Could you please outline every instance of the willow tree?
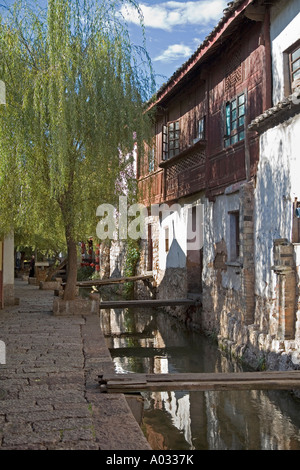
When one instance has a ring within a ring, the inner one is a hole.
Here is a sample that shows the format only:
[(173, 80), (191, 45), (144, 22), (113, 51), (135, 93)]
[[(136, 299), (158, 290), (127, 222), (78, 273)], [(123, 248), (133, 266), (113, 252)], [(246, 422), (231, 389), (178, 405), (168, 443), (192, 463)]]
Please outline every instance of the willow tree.
[(131, 153), (135, 139), (140, 146), (148, 127), (149, 116), (144, 113), (144, 103), (154, 91), (150, 62), (144, 48), (132, 45), (126, 25), (120, 12), (123, 6), (133, 6), (140, 15), (140, 10), (135, 1), (49, 0), (46, 7), (18, 2), (9, 10), (3, 12), (0, 34), (0, 79), (6, 83), (6, 106), (0, 107), (0, 193), (1, 227), (3, 232), (15, 227), (53, 237), (64, 235), (68, 254), (68, 277), (64, 296), (66, 300), (74, 298), (77, 275), (77, 243), (96, 230), (96, 207), (103, 202), (114, 203), (117, 196), (116, 183), (128, 160), (120, 157)]

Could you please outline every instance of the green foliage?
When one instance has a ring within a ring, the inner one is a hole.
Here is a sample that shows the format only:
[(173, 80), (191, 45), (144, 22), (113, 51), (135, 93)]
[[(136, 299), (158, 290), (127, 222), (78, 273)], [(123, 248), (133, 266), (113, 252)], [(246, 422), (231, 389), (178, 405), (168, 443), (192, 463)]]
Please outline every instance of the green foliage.
[(132, 5), (140, 12), (136, 1), (48, 0), (48, 7), (42, 10), (37, 3), (30, 8), (26, 2), (17, 2), (9, 11), (5, 10), (0, 23), (0, 79), (6, 83), (6, 106), (0, 106), (0, 232), (5, 233), (13, 228), (30, 240), (42, 238), (60, 246), (66, 246), (66, 238), (76, 241), (95, 234), (97, 206), (103, 202), (116, 203), (119, 194), (116, 185), (121, 171), (125, 171), (129, 160), (119, 157), (132, 151), (134, 139), (140, 147), (148, 132), (150, 116), (144, 113), (144, 103), (154, 92), (151, 65), (145, 49), (134, 47), (131, 43), (126, 25), (120, 13), (121, 6)]
[(257, 363), (257, 370), (261, 371), (265, 371), (266, 369), (266, 357), (263, 355), (262, 355), (258, 358)]
[[(127, 242), (126, 253), (126, 259), (124, 271), (124, 277), (130, 277), (136, 275), (136, 267), (140, 258), (139, 241), (129, 238)], [(124, 295), (128, 298), (132, 298), (134, 293), (134, 282), (129, 282), (124, 284), (124, 288), (123, 291)]]
[(80, 281), (88, 280), (92, 279), (92, 277), (94, 273), (94, 268), (89, 266), (82, 266), (84, 267), (80, 267), (77, 272), (77, 280)]

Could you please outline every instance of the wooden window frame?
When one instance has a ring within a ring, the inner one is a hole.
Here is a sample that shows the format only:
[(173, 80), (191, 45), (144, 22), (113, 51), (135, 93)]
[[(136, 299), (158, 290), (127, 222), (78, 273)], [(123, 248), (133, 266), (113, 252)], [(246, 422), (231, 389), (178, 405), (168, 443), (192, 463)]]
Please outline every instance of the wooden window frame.
[(243, 141), (245, 138), (245, 129), (246, 107), (246, 93), (243, 92), (239, 94), (231, 100), (226, 102), (225, 107), (225, 128), (224, 147), (226, 148), (239, 142)]
[(168, 129), (167, 125), (163, 125), (162, 130), (162, 157), (163, 161), (167, 160), (168, 158)]
[(292, 71), (292, 64), (297, 61), (292, 59), (293, 54), (300, 48), (300, 39), (299, 39), (283, 52), (284, 74), (284, 95), (286, 96), (290, 95), (299, 84), (300, 78), (300, 74), (296, 80), (293, 80), (293, 74), (299, 70), (299, 69)]
[(155, 150), (154, 146), (150, 148), (148, 152), (148, 172), (150, 173), (154, 171), (155, 169)]
[[(291, 90), (293, 91), (293, 84), (296, 80), (300, 80), (300, 41), (298, 41), (289, 52), (289, 57), (288, 55), (289, 63), (289, 73)], [(293, 54), (297, 53), (298, 51), (298, 55), (294, 58), (293, 59)], [(295, 70), (292, 69), (295, 64), (296, 66)], [(298, 72), (298, 76), (293, 76)]]
[(197, 127), (197, 140), (205, 140), (206, 132), (206, 118), (204, 115), (202, 118), (198, 120)]
[(180, 153), (180, 120), (174, 120), (176, 121), (171, 121), (164, 125), (162, 129), (162, 152), (163, 160), (167, 160), (175, 156)]

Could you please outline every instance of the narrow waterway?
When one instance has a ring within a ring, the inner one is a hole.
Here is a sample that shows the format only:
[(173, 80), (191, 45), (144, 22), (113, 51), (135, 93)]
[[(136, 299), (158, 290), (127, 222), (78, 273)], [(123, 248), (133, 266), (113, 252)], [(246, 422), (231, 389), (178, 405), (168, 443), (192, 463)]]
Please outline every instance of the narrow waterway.
[[(144, 401), (144, 416), (142, 428), (152, 448), (158, 450), (300, 450), (300, 401), (287, 392), (277, 391), (244, 391), (176, 392), (155, 392), (143, 393)], [(187, 330), (176, 320), (160, 310), (141, 311), (135, 310), (118, 310), (101, 311), (101, 325), (114, 362), (117, 373), (136, 372), (142, 373), (207, 372), (230, 372), (242, 370), (240, 366), (225, 357), (211, 340), (197, 333)]]

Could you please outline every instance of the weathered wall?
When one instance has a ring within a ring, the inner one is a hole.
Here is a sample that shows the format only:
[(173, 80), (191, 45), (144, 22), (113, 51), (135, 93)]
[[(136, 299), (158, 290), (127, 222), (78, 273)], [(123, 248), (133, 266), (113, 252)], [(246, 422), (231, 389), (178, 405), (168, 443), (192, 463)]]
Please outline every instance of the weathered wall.
[[(198, 194), (193, 197), (184, 199), (173, 205), (160, 205), (160, 212), (155, 212), (155, 207), (146, 221), (147, 224), (151, 224), (153, 261), (152, 265), (152, 269), (155, 280), (155, 286), (157, 286), (156, 297), (165, 299), (186, 298), (188, 293), (187, 260), (188, 251), (192, 248), (197, 248), (199, 251), (203, 236), (201, 236), (202, 224), (201, 226), (202, 218), (201, 208), (197, 213), (198, 230), (197, 233), (199, 243), (192, 245), (187, 242), (188, 234), (193, 229), (190, 224), (190, 213), (192, 206), (201, 207), (203, 196), (202, 194)], [(141, 241), (141, 257), (138, 268), (138, 272), (145, 274), (149, 271), (149, 244), (148, 240)], [(168, 308), (171, 314), (183, 321), (187, 320), (186, 307), (181, 307), (172, 308)], [(136, 288), (136, 294), (141, 298), (149, 298), (151, 294), (148, 288), (143, 285), (142, 282), (138, 282)], [(194, 314), (191, 321), (199, 326), (199, 318)], [(199, 270), (199, 285), (201, 283)], [(192, 237), (196, 233), (192, 233)]]
[(124, 275), (124, 271), (126, 260), (126, 243), (125, 243), (121, 241), (114, 241), (114, 239), (111, 243), (110, 252), (110, 261), (109, 265), (110, 273), (109, 277), (117, 277), (115, 278), (121, 277)]
[[(214, 333), (218, 336), (220, 344), (255, 366), (264, 364), (271, 368), (287, 368), (300, 366), (300, 319), (298, 307), (300, 245), (291, 244), (293, 203), (299, 196), (299, 178), (300, 118), (297, 116), (260, 136), (252, 133), (247, 136), (247, 156), (242, 141), (224, 151), (224, 103), (240, 92), (246, 95), (248, 123), (271, 105), (268, 62), (269, 56), (267, 35), (268, 17), (264, 23), (248, 23), (234, 39), (223, 46), (222, 56), (208, 64), (205, 86), (201, 80), (195, 88), (193, 82), (165, 104), (168, 111), (165, 121), (179, 119), (182, 131), (181, 150), (185, 152), (190, 130), (189, 125), (197, 114), (207, 113), (207, 146), (206, 151), (205, 194), (181, 200), (181, 204), (202, 202), (204, 206), (204, 230), (202, 288), (202, 310), (194, 315), (191, 323), (209, 333)], [(153, 247), (155, 276), (158, 286), (158, 295), (166, 298), (184, 296), (188, 293), (187, 273), (186, 218), (188, 212), (180, 208), (181, 219), (174, 214), (155, 222)], [(300, 23), (299, 0), (281, 0), (271, 8), (271, 29), (273, 85), (273, 99), (274, 105), (288, 94), (285, 68), (286, 52), (299, 38)], [(239, 257), (233, 258), (233, 213), (239, 211)], [(165, 194), (170, 201), (188, 194), (188, 184), (183, 184), (179, 191)], [(170, 237), (168, 254), (165, 249), (165, 230), (168, 226)], [(207, 91), (205, 98), (196, 90), (205, 87)], [(164, 193), (159, 185), (160, 202)], [(198, 186), (197, 191), (203, 190), (204, 186)], [(157, 154), (158, 164), (162, 156)], [(183, 319), (186, 313), (177, 315)], [(245, 33), (250, 40), (245, 41)]]
[(276, 363), (283, 360), (291, 363), (292, 367), (300, 364), (300, 323), (299, 300), (299, 244), (292, 244), (293, 200), (300, 197), (300, 190), (298, 178), (300, 167), (299, 157), (300, 133), (300, 114), (293, 118), (263, 133), (260, 140), (260, 160), (258, 168), (255, 196), (255, 282), (256, 304), (255, 316), (256, 334), (260, 338), (258, 348), (261, 352), (265, 351), (265, 360), (274, 362), (274, 353), (279, 353)]
[(287, 80), (288, 68), (285, 63), (285, 57), (284, 53), (288, 48), (299, 40), (300, 23), (299, 0), (282, 0), (279, 2), (275, 3), (271, 10), (271, 16), (270, 21), (271, 23), (270, 32), (272, 44), (272, 61), (273, 83), (273, 100), (274, 104), (282, 100), (286, 96), (290, 94), (287, 84)]
[[(244, 183), (237, 187), (228, 188), (224, 195), (217, 197), (215, 202), (207, 203), (205, 213), (203, 276), (203, 298), (202, 327), (206, 332), (213, 332), (223, 338), (232, 338), (231, 328), (234, 322), (237, 330), (239, 324), (244, 325), (253, 323), (254, 305), (254, 276), (253, 253), (253, 185)], [(233, 237), (231, 221), (231, 213), (239, 211), (240, 254), (235, 260), (232, 254), (232, 241)]]
[(260, 148), (261, 159), (258, 168), (256, 191), (256, 212), (255, 227), (256, 249), (255, 257), (256, 265), (256, 289), (257, 295), (272, 299), (276, 280), (274, 272), (269, 269), (273, 264), (273, 239), (286, 238), (291, 242), (292, 226), (292, 217), (293, 201), (295, 197), (300, 197), (300, 191), (298, 178), (300, 167), (298, 152), (300, 141), (299, 135), (300, 123), (300, 114), (289, 121), (265, 132), (261, 137)]

